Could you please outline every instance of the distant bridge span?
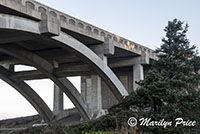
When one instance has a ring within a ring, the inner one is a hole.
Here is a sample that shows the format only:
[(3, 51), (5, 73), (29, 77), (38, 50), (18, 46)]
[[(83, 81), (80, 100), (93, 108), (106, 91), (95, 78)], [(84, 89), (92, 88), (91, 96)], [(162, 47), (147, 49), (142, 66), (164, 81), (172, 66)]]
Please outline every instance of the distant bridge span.
[[(144, 74), (143, 65), (148, 69), (149, 60), (154, 60), (156, 57), (152, 50), (136, 43), (132, 42), (91, 25), (74, 18), (43, 5), (32, 0), (0, 0), (0, 78), (8, 83), (18, 91), (30, 102), (40, 115), (46, 122), (57, 120), (63, 110), (63, 99), (62, 92), (64, 92), (74, 104), (83, 120), (89, 120), (97, 118), (103, 114), (107, 108), (117, 102), (120, 102), (123, 96), (127, 96), (129, 91), (137, 89), (135, 82), (144, 79)], [(39, 95), (24, 82), (24, 80), (45, 79), (43, 78), (48, 78), (52, 80), (59, 89), (55, 89), (54, 93), (54, 108), (53, 113), (48, 107)], [(69, 76), (82, 76), (81, 80), (81, 94), (66, 77)], [(15, 72), (12, 68), (17, 64), (32, 66), (36, 68), (37, 70)], [(102, 99), (107, 93), (103, 93), (103, 88), (112, 99), (108, 104), (108, 106), (102, 106), (110, 98)], [(131, 70), (132, 75), (122, 74), (120, 77), (120, 72), (125, 72), (130, 71), (131, 66), (133, 70)]]

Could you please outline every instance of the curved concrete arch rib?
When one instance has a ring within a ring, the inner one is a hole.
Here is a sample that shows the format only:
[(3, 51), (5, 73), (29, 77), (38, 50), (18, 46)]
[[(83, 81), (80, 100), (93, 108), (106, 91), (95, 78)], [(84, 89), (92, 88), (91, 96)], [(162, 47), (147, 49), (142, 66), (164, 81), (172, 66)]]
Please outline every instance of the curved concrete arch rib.
[(112, 71), (96, 54), (83, 44), (74, 38), (69, 35), (65, 33), (61, 32), (59, 36), (51, 37), (56, 41), (57, 41), (61, 43), (60, 46), (67, 49), (71, 49), (75, 54), (80, 56), (82, 58), (89, 64), (94, 68), (99, 75), (110, 88), (113, 93), (120, 103), (122, 96), (127, 96), (128, 94), (127, 90), (126, 90), (122, 84), (116, 76)]
[(47, 76), (64, 92), (69, 98), (78, 110), (83, 119), (88, 120), (92, 118), (93, 114), (92, 110), (88, 108), (87, 104), (85, 102), (78, 91), (68, 79), (64, 78), (58, 78), (52, 73), (53, 71), (53, 66), (47, 61), (41, 57), (29, 51), (24, 48), (18, 46), (2, 45), (0, 47), (0, 52), (2, 52), (17, 58), (30, 64), (37, 68), (40, 71)]
[[(53, 37), (55, 43), (60, 44), (61, 47), (66, 48), (71, 50), (75, 53), (80, 56), (93, 67), (110, 88), (118, 100), (119, 101), (121, 101), (122, 96), (124, 96), (129, 95), (127, 91), (116, 76), (108, 66), (104, 64), (102, 60), (93, 52), (83, 44), (77, 40), (70, 36), (62, 32), (61, 31), (59, 36)], [(39, 23), (34, 21), (29, 20), (21, 17), (18, 17), (10, 15), (0, 14), (0, 21), (4, 23), (0, 23), (0, 29), (8, 29), (25, 31), (31, 33), (40, 34), (39, 25)], [(49, 65), (49, 70), (43, 70), (46, 68), (39, 66), (38, 65), (37, 69), (43, 72), (46, 72), (46, 74), (50, 74), (52, 70), (52, 69)], [(31, 28), (29, 25), (27, 27), (27, 24), (31, 24)], [(46, 39), (49, 40), (48, 36)]]
[(53, 114), (47, 105), (35, 91), (29, 86), (24, 82), (23, 81), (19, 81), (13, 80), (13, 79), (9, 77), (12, 76), (12, 73), (8, 70), (1, 66), (0, 67), (0, 78), (6, 82), (14, 88), (29, 101), (39, 114), (42, 119), (44, 119), (44, 121), (48, 122), (52, 121), (54, 117)]
[[(90, 49), (80, 42), (72, 37), (60, 31), (60, 35), (55, 37), (50, 38), (48, 37), (44, 37), (44, 41), (46, 40), (56, 44), (54, 45), (58, 45), (65, 49), (69, 49), (74, 52), (74, 54), (78, 55), (85, 60), (88, 64), (92, 66), (99, 75), (106, 83), (110, 88), (113, 93), (118, 100), (121, 101), (122, 96), (124, 96), (129, 95), (127, 91), (116, 76), (108, 66), (93, 52)], [(77, 90), (73, 92), (68, 88), (66, 83), (70, 83), (69, 82), (68, 80), (65, 84), (64, 81), (63, 83), (64, 79), (62, 80), (58, 79), (55, 75), (52, 74), (53, 70), (53, 66), (47, 61), (36, 55), (31, 52), (24, 50), (25, 52), (20, 48), (9, 47), (8, 45), (1, 45), (0, 50), (1, 52), (6, 53), (24, 61), (32, 65), (38, 69), (41, 72), (50, 78), (67, 96), (70, 92), (73, 96), (68, 96), (72, 101), (74, 104), (78, 109), (81, 115), (84, 119), (91, 119), (92, 115), (91, 111), (87, 106), (81, 96), (78, 92)], [(29, 33), (34, 33), (39, 35), (37, 36), (42, 36), (38, 34), (40, 34), (39, 26), (39, 22), (35, 22), (27, 19), (22, 18), (9, 15), (4, 15), (0, 14), (0, 21), (3, 23), (0, 23), (0, 29), (14, 30), (18, 30), (25, 31)], [(27, 24), (32, 24), (30, 28)], [(65, 81), (67, 80), (66, 78)]]

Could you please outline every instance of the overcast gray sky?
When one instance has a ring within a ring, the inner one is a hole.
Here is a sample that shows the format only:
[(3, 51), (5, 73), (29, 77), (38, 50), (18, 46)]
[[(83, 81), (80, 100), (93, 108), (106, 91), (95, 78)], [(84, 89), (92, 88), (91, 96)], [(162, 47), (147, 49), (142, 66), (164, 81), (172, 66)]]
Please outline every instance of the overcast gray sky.
[[(200, 7), (200, 0), (38, 0), (38, 1), (65, 13), (97, 26), (104, 29), (119, 35), (128, 39), (153, 49), (161, 45), (161, 39), (165, 36), (163, 30), (169, 20), (176, 18), (186, 22), (189, 24), (188, 38), (191, 40), (191, 44), (195, 44), (200, 49)], [(30, 115), (37, 113), (31, 105), (16, 91), (8, 85), (2, 81), (0, 81), (0, 119)], [(53, 101), (53, 83), (49, 80), (41, 80), (39, 81), (31, 81), (27, 83), (32, 87), (33, 87), (52, 109)], [(74, 84), (80, 89), (80, 78), (72, 78)], [(73, 107), (65, 97), (65, 108)]]

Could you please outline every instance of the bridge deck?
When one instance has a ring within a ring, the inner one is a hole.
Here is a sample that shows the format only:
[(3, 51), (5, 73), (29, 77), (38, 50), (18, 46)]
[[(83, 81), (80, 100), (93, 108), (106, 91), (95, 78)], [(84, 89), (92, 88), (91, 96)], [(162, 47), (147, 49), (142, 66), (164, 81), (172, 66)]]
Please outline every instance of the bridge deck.
[[(92, 25), (73, 17), (61, 12), (42, 4), (37, 2), (33, 0), (0, 0), (0, 13), (6, 13), (24, 17), (35, 20), (36, 21), (40, 21), (42, 18), (44, 14), (51, 17), (56, 18), (61, 28), (61, 30), (74, 37), (86, 45), (92, 45), (101, 43), (105, 41), (105, 38), (108, 38), (117, 49), (115, 54), (114, 57), (121, 57), (121, 55), (126, 56), (141, 55), (145, 54), (146, 55), (150, 58), (152, 59), (156, 59), (156, 56), (152, 50), (146, 47), (124, 38)], [(36, 47), (35, 45), (34, 48)]]

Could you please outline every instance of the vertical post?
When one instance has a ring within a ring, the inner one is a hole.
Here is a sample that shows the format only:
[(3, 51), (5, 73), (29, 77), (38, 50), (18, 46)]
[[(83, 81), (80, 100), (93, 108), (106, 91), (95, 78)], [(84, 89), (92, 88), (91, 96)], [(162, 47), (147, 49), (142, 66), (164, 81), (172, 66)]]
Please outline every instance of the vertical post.
[(135, 64), (137, 65), (133, 65), (133, 90), (135, 90), (140, 86), (134, 82), (139, 82), (140, 80), (144, 80), (144, 76), (143, 67), (141, 64)]
[[(102, 109), (102, 99), (101, 78), (97, 75), (90, 75), (92, 76), (81, 77), (81, 93), (83, 97), (87, 103), (89, 108), (93, 110), (95, 112), (96, 116), (96, 117), (100, 117), (101, 115), (105, 114), (106, 111)], [(107, 64), (107, 58), (106, 56), (102, 56), (102, 59), (105, 64)]]
[[(107, 114), (107, 110), (105, 109), (103, 109), (102, 102), (102, 82), (101, 78), (97, 75), (91, 75), (93, 76), (81, 77), (81, 93), (83, 97), (87, 103), (89, 108), (91, 108), (95, 113), (95, 118), (97, 118), (105, 114)], [(101, 58), (104, 63), (104, 64), (106, 67), (108, 62), (107, 59), (107, 55), (113, 55), (114, 53), (114, 45), (106, 38), (104, 43), (100, 45), (93, 45), (89, 48), (94, 52)]]
[(59, 89), (59, 88), (55, 83), (54, 86), (54, 96), (53, 111), (54, 115), (58, 115), (59, 113), (63, 111), (63, 91)]
[(91, 88), (88, 88), (87, 94), (88, 92), (88, 98), (87, 96), (88, 100), (88, 103), (90, 108), (95, 110), (96, 111), (100, 110), (101, 109), (102, 109), (101, 94), (101, 78), (97, 75), (92, 75), (91, 78)]

